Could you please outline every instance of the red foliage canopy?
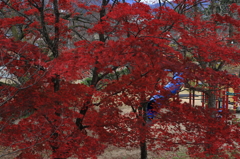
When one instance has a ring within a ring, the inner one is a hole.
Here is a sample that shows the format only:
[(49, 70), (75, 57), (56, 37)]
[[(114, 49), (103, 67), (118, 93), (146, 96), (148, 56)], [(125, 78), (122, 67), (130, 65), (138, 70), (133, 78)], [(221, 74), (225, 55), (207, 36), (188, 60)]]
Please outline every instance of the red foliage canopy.
[[(204, 20), (201, 14), (191, 17), (178, 13), (174, 10), (164, 6), (153, 9), (142, 3), (122, 3), (107, 5), (107, 1), (103, 0), (102, 6), (93, 6), (83, 2), (50, 0), (48, 2), (25, 0), (20, 3), (16, 1), (1, 1), (1, 8), (5, 14), (9, 12), (11, 16), (1, 18), (1, 37), (0, 41), (1, 63), (19, 82), (15, 85), (2, 82), (1, 89), (0, 142), (3, 147), (12, 148), (19, 158), (43, 158), (42, 154), (56, 158), (66, 158), (70, 157), (85, 158), (97, 158), (110, 145), (128, 148), (135, 148), (147, 146), (147, 150), (151, 151), (160, 156), (163, 150), (175, 150), (180, 146), (185, 146), (190, 156), (206, 157), (210, 158), (214, 156), (223, 157), (238, 155), (240, 139), (239, 134), (239, 124), (229, 124), (234, 116), (225, 111), (221, 119), (213, 117), (215, 110), (211, 108), (205, 109), (198, 107), (192, 107), (188, 104), (175, 100), (164, 101), (157, 117), (149, 123), (146, 118), (146, 104), (151, 96), (162, 90), (171, 77), (166, 68), (174, 72), (182, 72), (187, 87), (209, 93), (225, 87), (238, 87), (240, 80), (236, 77), (222, 70), (222, 65), (239, 65), (239, 50), (237, 46), (228, 42), (233, 39), (237, 44), (239, 34), (237, 30), (230, 40), (225, 30), (225, 23), (238, 27), (239, 21), (233, 18), (229, 20), (219, 15), (214, 16), (208, 20)], [(195, 87), (189, 84), (193, 79), (206, 84), (204, 88)], [(101, 20), (92, 19), (99, 13)], [(231, 10), (238, 11), (238, 6), (234, 5)], [(188, 5), (194, 5), (193, 1), (189, 1)], [(0, 155), (5, 156), (9, 154), (7, 152)]]

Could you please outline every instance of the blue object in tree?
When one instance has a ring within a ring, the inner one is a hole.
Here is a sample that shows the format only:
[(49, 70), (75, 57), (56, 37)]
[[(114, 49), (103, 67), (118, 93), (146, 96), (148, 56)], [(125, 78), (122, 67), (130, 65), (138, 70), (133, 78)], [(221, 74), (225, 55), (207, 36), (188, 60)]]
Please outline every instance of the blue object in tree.
[(164, 88), (165, 89), (169, 91), (170, 91), (170, 94), (171, 92), (170, 97), (171, 95), (171, 94), (177, 94), (176, 93), (182, 88), (180, 87), (184, 84), (183, 82), (183, 78), (181, 77), (182, 73), (175, 73), (173, 77), (173, 81), (168, 83)]
[(154, 111), (154, 105), (157, 105), (159, 108), (161, 105), (161, 100), (166, 100), (171, 97), (171, 96), (175, 94), (180, 90), (182, 85), (184, 84), (183, 81), (184, 79), (181, 77), (182, 73), (174, 73), (173, 80), (170, 82), (165, 86), (164, 87), (165, 90), (169, 91), (169, 94), (166, 96), (160, 95), (162, 94), (154, 95), (155, 96), (151, 97), (149, 103), (148, 101), (147, 110), (147, 115), (149, 119), (153, 119), (156, 115), (157, 113), (155, 109)]

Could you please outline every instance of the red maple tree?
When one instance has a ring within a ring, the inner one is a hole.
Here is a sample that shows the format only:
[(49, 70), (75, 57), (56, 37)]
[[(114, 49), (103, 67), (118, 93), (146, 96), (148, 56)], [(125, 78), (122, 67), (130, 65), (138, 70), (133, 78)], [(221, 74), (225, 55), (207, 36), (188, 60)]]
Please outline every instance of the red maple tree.
[[(13, 84), (1, 83), (1, 102), (0, 139), (2, 148), (11, 148), (18, 158), (43, 158), (44, 155), (55, 159), (72, 157), (83, 158), (97, 158), (110, 145), (127, 148), (141, 148), (141, 158), (147, 158), (147, 151), (151, 151), (160, 156), (163, 150), (171, 151), (176, 150), (181, 146), (187, 147), (189, 156), (210, 158), (218, 156), (227, 158), (231, 155), (237, 157), (239, 148), (239, 125), (229, 123), (234, 116), (224, 111), (221, 118), (212, 117), (215, 108), (204, 109), (200, 107), (192, 107), (188, 104), (183, 104), (178, 100), (164, 100), (155, 119), (150, 122), (147, 120), (146, 107), (149, 98), (160, 90), (163, 96), (167, 94), (163, 88), (171, 79), (170, 74), (176, 72), (182, 72), (187, 87), (190, 80), (200, 80), (207, 84), (203, 91), (211, 91), (213, 86), (224, 87), (234, 87), (239, 85), (239, 79), (215, 68), (216, 64), (223, 61), (229, 64), (238, 64), (239, 54), (238, 48), (231, 46), (224, 40), (219, 40), (223, 35), (218, 35), (218, 24), (211, 21), (227, 22), (237, 26), (237, 20), (228, 21), (219, 15), (208, 21), (201, 19), (200, 15), (193, 18), (164, 6), (153, 9), (142, 3), (112, 3), (108, 0), (101, 1), (100, 5), (91, 5), (83, 1), (60, 1), (54, 0), (44, 1), (1, 1), (0, 7), (3, 16), (1, 20), (1, 51), (2, 65), (13, 75), (18, 79), (19, 83)], [(194, 5), (193, 1), (189, 1), (188, 5)], [(131, 111), (123, 111), (123, 106)], [(6, 151), (1, 157), (9, 155)], [(237, 41), (238, 33), (233, 38)], [(97, 16), (101, 18), (97, 20), (93, 18)]]

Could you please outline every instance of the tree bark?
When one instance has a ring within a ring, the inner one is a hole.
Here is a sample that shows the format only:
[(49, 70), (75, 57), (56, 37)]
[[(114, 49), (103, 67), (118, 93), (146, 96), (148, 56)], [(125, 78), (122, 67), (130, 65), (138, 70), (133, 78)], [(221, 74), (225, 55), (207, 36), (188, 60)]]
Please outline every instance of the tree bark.
[(146, 141), (144, 141), (140, 143), (141, 155), (141, 159), (147, 159), (147, 146)]
[[(139, 116), (142, 117), (143, 121), (142, 122), (142, 129), (141, 129), (140, 130), (140, 151), (141, 159), (147, 159), (147, 150), (146, 135), (147, 131), (146, 133), (146, 128), (147, 124), (146, 126), (147, 116), (146, 112), (147, 106), (147, 102), (143, 102), (141, 105), (140, 110), (139, 108), (140, 112)], [(140, 129), (141, 127), (140, 125)]]
[(206, 96), (207, 94), (208, 102), (208, 108), (215, 108), (215, 102), (216, 100), (215, 91), (209, 90), (208, 92), (207, 90)]

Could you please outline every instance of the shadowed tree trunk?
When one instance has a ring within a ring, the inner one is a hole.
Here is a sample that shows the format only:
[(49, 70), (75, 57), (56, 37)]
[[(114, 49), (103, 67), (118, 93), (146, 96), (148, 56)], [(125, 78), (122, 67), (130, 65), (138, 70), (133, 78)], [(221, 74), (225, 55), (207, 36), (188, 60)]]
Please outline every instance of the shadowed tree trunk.
[(146, 135), (147, 132), (146, 131), (147, 124), (146, 126), (147, 116), (146, 112), (147, 110), (147, 102), (143, 102), (141, 105), (140, 109), (139, 107), (139, 112), (140, 118), (141, 116), (143, 120), (141, 124), (142, 124), (142, 128), (144, 129), (140, 130), (140, 151), (141, 159), (147, 159), (147, 150)]
[(216, 97), (214, 93), (216, 92), (214, 91), (210, 90), (206, 92), (207, 98), (208, 98), (207, 102), (208, 104), (208, 108), (215, 108), (215, 105)]

